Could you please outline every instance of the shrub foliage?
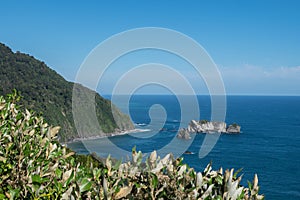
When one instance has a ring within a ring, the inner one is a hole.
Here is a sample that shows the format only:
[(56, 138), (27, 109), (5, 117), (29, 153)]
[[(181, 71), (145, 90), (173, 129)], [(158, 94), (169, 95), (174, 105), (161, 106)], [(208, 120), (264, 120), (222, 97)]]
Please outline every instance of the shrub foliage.
[(160, 160), (155, 151), (143, 162), (143, 154), (134, 148), (132, 152), (132, 160), (124, 162), (114, 160), (109, 157), (102, 163), (96, 159), (94, 155), (85, 156), (76, 154), (57, 142), (56, 137), (60, 127), (49, 126), (42, 117), (38, 117), (27, 110), (21, 111), (17, 104), (18, 96), (14, 93), (5, 98), (0, 97), (0, 199), (263, 199), (264, 197), (258, 194), (259, 189), (257, 176), (255, 174), (253, 182), (249, 184), (248, 188), (239, 185), (241, 179), (231, 170), (224, 170), (213, 171), (210, 163), (203, 172), (197, 172), (183, 163), (181, 158), (175, 159), (170, 153)]

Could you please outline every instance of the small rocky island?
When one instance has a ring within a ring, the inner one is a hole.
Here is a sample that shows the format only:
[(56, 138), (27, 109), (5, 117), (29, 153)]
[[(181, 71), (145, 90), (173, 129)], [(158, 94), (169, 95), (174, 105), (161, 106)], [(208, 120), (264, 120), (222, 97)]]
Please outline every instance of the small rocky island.
[(203, 120), (198, 121), (194, 120), (193, 120), (189, 123), (188, 128), (184, 128), (180, 129), (177, 135), (178, 138), (183, 139), (190, 139), (190, 133), (221, 133), (232, 134), (236, 134), (240, 133), (240, 131), (241, 127), (237, 124), (235, 123), (228, 126), (227, 125), (225, 122), (218, 122)]

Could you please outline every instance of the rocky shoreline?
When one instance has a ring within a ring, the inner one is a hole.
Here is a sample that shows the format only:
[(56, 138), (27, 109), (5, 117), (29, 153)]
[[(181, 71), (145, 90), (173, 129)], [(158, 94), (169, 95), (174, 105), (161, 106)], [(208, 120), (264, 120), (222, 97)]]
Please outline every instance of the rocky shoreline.
[(187, 128), (184, 128), (180, 129), (177, 135), (177, 138), (184, 139), (191, 139), (190, 133), (215, 133), (234, 134), (239, 134), (241, 131), (241, 127), (237, 124), (235, 124), (235, 123), (228, 126), (227, 125), (225, 122), (219, 122), (203, 120), (198, 121), (194, 120), (192, 120), (189, 124)]
[(66, 143), (66, 144), (75, 142), (82, 141), (98, 139), (112, 137), (123, 135), (129, 134), (132, 133), (146, 132), (150, 130), (147, 129), (132, 129), (130, 130), (122, 131), (110, 133), (105, 133), (105, 135), (98, 135), (94, 136), (82, 137), (74, 138), (64, 143)]

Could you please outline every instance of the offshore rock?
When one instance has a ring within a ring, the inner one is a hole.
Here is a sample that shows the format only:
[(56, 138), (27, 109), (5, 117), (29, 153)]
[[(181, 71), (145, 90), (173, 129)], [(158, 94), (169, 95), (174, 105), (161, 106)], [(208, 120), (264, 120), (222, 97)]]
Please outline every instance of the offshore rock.
[(227, 129), (227, 133), (240, 133), (241, 126), (240, 128), (240, 126), (236, 124), (231, 124), (233, 125), (229, 125)]
[(215, 132), (224, 133), (226, 132), (226, 128), (227, 126), (225, 122), (210, 122), (206, 120), (201, 120), (199, 121), (193, 120), (189, 123), (188, 130), (189, 132), (194, 133), (206, 133)]
[(190, 133), (221, 133), (236, 134), (240, 133), (241, 128), (238, 124), (234, 124), (230, 125), (227, 127), (227, 124), (224, 122), (219, 122), (203, 120), (197, 121), (192, 119), (187, 128), (184, 128), (180, 129), (177, 135), (178, 138), (183, 139), (189, 139), (191, 138)]
[(191, 139), (190, 132), (185, 128), (181, 128), (183, 129), (180, 129), (177, 135), (177, 138), (184, 139), (189, 140), (187, 139)]

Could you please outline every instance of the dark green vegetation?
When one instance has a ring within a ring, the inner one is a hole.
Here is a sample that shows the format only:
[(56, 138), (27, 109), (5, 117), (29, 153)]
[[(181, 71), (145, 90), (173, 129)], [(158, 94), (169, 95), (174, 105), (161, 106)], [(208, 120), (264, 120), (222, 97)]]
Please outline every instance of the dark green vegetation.
[(208, 120), (203, 119), (205, 120), (200, 120), (200, 124), (204, 124), (208, 123)]
[(237, 123), (233, 123), (232, 126), (235, 128), (239, 126)]
[(18, 97), (14, 92), (5, 99), (0, 95), (0, 199), (125, 199), (232, 199), (248, 199), (255, 200), (264, 198), (259, 192), (258, 180), (255, 174), (253, 184), (249, 182), (248, 189), (240, 185), (241, 177), (237, 177), (237, 173), (233, 173), (233, 170), (224, 170), (213, 171), (210, 164), (201, 172), (197, 172), (182, 162), (181, 158), (175, 159), (170, 153), (160, 160), (155, 151), (147, 158), (146, 163), (142, 162), (143, 153), (132, 150), (132, 160), (123, 163), (119, 162), (113, 162), (109, 156), (102, 164), (95, 155), (77, 155), (56, 141), (56, 136), (60, 127), (52, 127), (45, 123), (43, 118), (35, 115), (17, 105)]
[[(56, 124), (61, 127), (60, 136), (60, 141), (67, 141), (78, 137), (78, 134), (74, 124), (72, 109), (72, 92), (74, 83), (66, 81), (65, 79), (53, 70), (46, 66), (44, 62), (39, 61), (33, 57), (19, 52), (14, 53), (7, 47), (3, 44), (0, 43), (0, 95), (5, 95), (9, 93), (14, 89), (20, 92), (23, 97), (20, 102), (28, 109), (34, 109), (37, 113), (41, 113), (50, 124)], [(116, 129), (121, 130), (133, 129), (133, 125), (128, 116), (121, 113), (117, 108), (113, 107), (115, 113), (115, 118), (121, 122), (117, 123), (112, 115), (111, 102), (103, 98), (99, 94), (95, 94), (96, 109), (97, 119), (102, 130), (95, 130), (87, 136), (99, 135), (99, 132), (110, 133), (115, 132)], [(82, 105), (84, 106), (87, 94), (94, 93), (94, 92), (84, 87), (77, 84), (78, 93), (82, 94)]]

